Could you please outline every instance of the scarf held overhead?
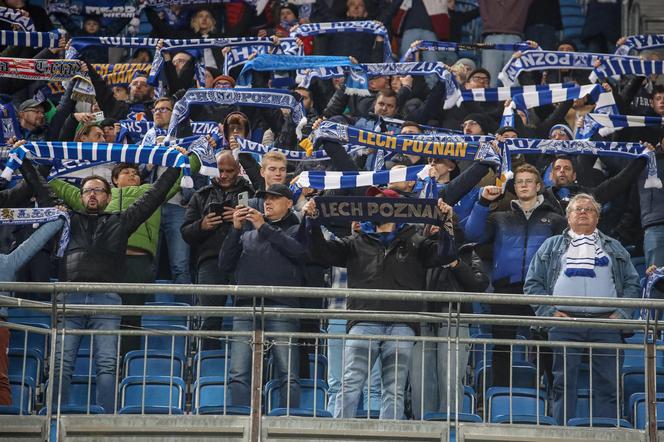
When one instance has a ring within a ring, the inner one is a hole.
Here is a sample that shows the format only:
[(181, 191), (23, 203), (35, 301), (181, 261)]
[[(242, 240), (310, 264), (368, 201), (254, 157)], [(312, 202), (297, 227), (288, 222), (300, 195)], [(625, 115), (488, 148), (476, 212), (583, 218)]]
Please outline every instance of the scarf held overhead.
[(68, 214), (54, 207), (36, 207), (32, 208), (0, 208), (0, 225), (24, 225), (41, 224), (57, 220), (62, 217), (65, 221), (59, 241), (56, 256), (61, 257), (63, 256), (68, 244), (70, 236), (70, 220)]
[(28, 80), (65, 81), (72, 79), (75, 76), (88, 76), (81, 73), (81, 63), (76, 60), (36, 59), (6, 58), (2, 57), (0, 60), (0, 76)]
[(631, 49), (632, 50), (640, 51), (648, 49), (664, 47), (664, 34), (648, 34), (644, 35), (634, 35), (627, 37), (623, 44), (618, 47), (615, 52), (616, 55), (628, 55)]
[(440, 41), (435, 41), (421, 40), (416, 44), (412, 44), (399, 61), (404, 62), (414, 61), (414, 55), (419, 51), (456, 52), (463, 50), (471, 50), (486, 49), (508, 51), (514, 52), (519, 51), (524, 51), (537, 48), (531, 48), (527, 42), (511, 44), (506, 44), (498, 43), (494, 44), (482, 43), (463, 43)]

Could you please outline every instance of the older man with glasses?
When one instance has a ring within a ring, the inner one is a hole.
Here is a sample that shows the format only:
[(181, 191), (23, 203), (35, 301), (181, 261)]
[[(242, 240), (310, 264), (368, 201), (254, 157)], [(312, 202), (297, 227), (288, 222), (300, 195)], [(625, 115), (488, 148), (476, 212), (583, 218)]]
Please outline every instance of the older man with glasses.
[[(559, 235), (547, 239), (538, 250), (530, 265), (524, 287), (524, 293), (535, 295), (566, 296), (585, 298), (601, 297), (614, 298), (634, 298), (640, 295), (639, 277), (630, 259), (630, 255), (618, 241), (604, 234), (597, 229), (601, 206), (590, 194), (580, 193), (572, 198), (566, 209), (569, 228)], [(560, 425), (577, 416), (577, 379), (584, 350), (579, 348), (556, 348), (553, 353), (553, 381), (554, 417)], [(616, 378), (617, 352), (613, 349), (593, 349), (589, 359), (592, 376), (592, 417), (616, 418), (618, 395)], [(610, 320), (631, 318), (631, 310), (599, 306), (595, 307), (555, 305), (534, 306), (538, 316), (564, 318), (597, 318)], [(562, 324), (549, 329), (549, 340), (591, 343), (623, 343), (620, 329), (576, 328), (567, 328)]]

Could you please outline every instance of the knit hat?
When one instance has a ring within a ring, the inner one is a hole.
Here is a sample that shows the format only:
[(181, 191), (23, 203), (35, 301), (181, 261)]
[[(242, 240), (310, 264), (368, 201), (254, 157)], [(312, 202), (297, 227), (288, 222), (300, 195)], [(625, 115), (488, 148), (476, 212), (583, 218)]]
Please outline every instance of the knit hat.
[(235, 87), (236, 82), (234, 78), (230, 76), (226, 75), (220, 75), (216, 77), (215, 77), (212, 83), (213, 87), (219, 81), (226, 81), (230, 83), (231, 87)]
[(480, 126), (485, 134), (487, 134), (493, 131), (494, 124), (493, 124), (488, 116), (484, 114), (480, 113), (472, 113), (467, 115), (463, 118), (463, 122), (471, 120), (477, 122)]
[(570, 140), (574, 139), (574, 136), (572, 130), (565, 124), (557, 124), (553, 126), (552, 126), (549, 132), (549, 137), (550, 139), (555, 130), (560, 130), (567, 134), (567, 135)]

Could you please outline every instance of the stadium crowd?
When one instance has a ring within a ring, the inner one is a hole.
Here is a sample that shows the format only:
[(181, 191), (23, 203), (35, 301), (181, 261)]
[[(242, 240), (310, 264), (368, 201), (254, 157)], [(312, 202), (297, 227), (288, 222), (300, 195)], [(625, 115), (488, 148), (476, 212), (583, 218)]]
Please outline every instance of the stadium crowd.
[[(92, 96), (79, 95), (75, 81), (49, 82), (0, 76), (6, 151), (40, 141), (155, 145), (167, 142), (173, 125), (179, 138), (203, 134), (214, 151), (218, 175), (211, 179), (199, 172), (204, 162), (180, 146), (189, 159), (194, 186), (190, 188), (179, 168), (123, 161), (63, 172), (42, 160), (23, 158), (18, 175), (1, 183), (0, 204), (3, 208), (59, 207), (69, 215), (42, 224), (0, 225), (2, 256), (0, 280), (148, 283), (167, 278), (178, 284), (214, 284), (483, 292), (590, 297), (639, 297), (641, 277), (630, 258), (645, 255), (646, 266), (664, 266), (664, 189), (644, 185), (650, 174), (647, 156), (656, 158), (656, 175), (664, 179), (663, 127), (627, 127), (608, 134), (593, 133), (591, 141), (640, 142), (646, 154), (633, 156), (555, 155), (534, 152), (511, 155), (511, 179), (492, 161), (387, 152), (380, 149), (347, 149), (343, 138), (314, 136), (331, 122), (373, 134), (413, 136), (435, 132), (451, 137), (492, 136), (485, 143), (496, 156), (509, 138), (573, 141), (599, 99), (591, 94), (516, 111), (508, 124), (502, 117), (512, 99), (463, 101), (453, 107), (443, 105), (451, 84), (434, 75), (374, 75), (368, 78), (368, 95), (352, 95), (342, 78), (315, 78), (305, 86), (291, 70), (254, 70), (252, 87), (284, 90), (301, 103), (308, 123), (300, 128), (292, 115), (296, 110), (221, 103), (194, 102), (187, 116), (170, 122), (188, 89), (239, 90), (240, 66), (226, 69), (231, 47), (191, 47), (167, 51), (168, 39), (271, 37), (276, 47), (299, 27), (312, 23), (378, 21), (389, 31), (387, 40), (382, 34), (349, 32), (297, 37), (296, 46), (307, 56), (349, 56), (352, 64), (383, 63), (386, 50), (399, 58), (422, 41), (461, 42), (463, 25), (479, 19), (485, 44), (525, 45), (551, 51), (612, 53), (619, 46), (620, 2), (590, 1), (586, 26), (579, 40), (559, 40), (562, 25), (558, 0), (480, 0), (459, 6), (455, 0), (321, 0), (286, 3), (272, 1), (257, 15), (254, 4), (240, 2), (142, 7), (164, 62), (160, 87), (154, 86), (149, 73), (155, 48), (112, 49), (90, 46), (78, 50), (81, 71), (93, 88)], [(426, 411), (442, 411), (462, 398), (469, 349), (409, 341), (329, 340), (328, 346), (329, 411), (336, 417), (354, 417), (369, 377), (372, 400), (380, 401), (380, 418), (403, 418), (406, 390), (412, 398), (409, 414), (419, 419)], [(408, 312), (479, 312), (507, 315), (597, 318), (632, 318), (633, 312), (603, 308), (555, 307), (422, 303), (331, 299), (322, 305), (296, 298), (255, 299), (203, 296), (191, 301), (201, 306), (252, 305)], [(65, 28), (54, 48), (7, 46), (1, 56), (26, 59), (63, 59), (73, 37), (117, 36), (130, 20), (47, 11), (24, 0), (3, 0), (4, 8), (21, 10), (39, 33)], [(394, 202), (425, 199), (434, 206), (440, 222), (434, 225), (394, 220), (318, 222), (321, 197)], [(458, 51), (420, 51), (416, 55), (429, 62), (443, 62), (461, 92), (501, 86), (498, 74), (517, 51), (470, 49), (460, 59)], [(362, 335), (469, 337), (467, 325), (452, 330), (439, 324), (331, 320), (324, 324), (269, 318), (263, 326), (267, 331), (290, 332), (327, 328), (328, 332)], [(664, 117), (664, 75), (627, 75), (602, 79), (602, 92), (610, 92), (620, 115)], [(423, 165), (424, 175), (376, 186), (306, 187), (297, 179), (320, 172), (394, 171)], [(108, 411), (114, 408), (117, 336), (101, 335), (94, 340), (97, 402)], [(567, 416), (574, 415), (575, 377), (582, 357), (565, 362), (556, 349), (546, 367), (553, 387), (554, 417), (563, 424), (563, 398), (567, 397)], [(232, 341), (228, 386), (229, 404), (249, 406), (252, 352), (249, 339)], [(600, 353), (592, 366), (596, 416), (616, 417), (616, 364)], [(276, 379), (289, 380), (291, 406), (296, 406), (303, 355), (283, 344), (271, 347)], [(521, 86), (566, 83), (590, 86), (590, 70), (550, 68), (520, 74)], [(81, 336), (58, 335), (55, 374), (66, 397)], [(59, 299), (71, 304), (143, 305), (149, 295), (75, 293)], [(620, 332), (558, 328), (548, 329), (549, 339), (601, 343), (623, 342)], [(87, 318), (67, 317), (65, 327), (100, 329), (140, 328), (140, 318), (97, 316)], [(242, 148), (245, 139), (300, 153), (298, 130), (324, 158), (319, 161), (295, 161), (278, 149), (256, 154)], [(495, 346), (491, 371), (494, 385), (510, 385), (510, 348)], [(0, 405), (12, 403), (6, 374), (9, 329), (0, 327)], [(246, 318), (209, 318), (200, 323), (203, 330), (251, 331), (254, 322)], [(137, 65), (121, 81), (100, 72), (108, 62)], [(490, 329), (494, 338), (515, 339), (517, 327), (501, 325)], [(61, 257), (57, 256), (61, 226), (68, 225), (69, 240)], [(122, 354), (141, 347), (138, 337), (122, 339)], [(219, 339), (205, 339), (201, 350), (219, 348)], [(637, 54), (649, 60), (660, 60), (657, 49)], [(0, 29), (17, 30), (17, 25), (3, 21)], [(199, 122), (213, 122), (203, 132), (196, 129)], [(205, 62), (205, 76), (199, 76), (199, 59)], [(8, 122), (13, 116), (18, 126), (10, 133)], [(449, 351), (456, 352), (451, 366), (447, 359)]]

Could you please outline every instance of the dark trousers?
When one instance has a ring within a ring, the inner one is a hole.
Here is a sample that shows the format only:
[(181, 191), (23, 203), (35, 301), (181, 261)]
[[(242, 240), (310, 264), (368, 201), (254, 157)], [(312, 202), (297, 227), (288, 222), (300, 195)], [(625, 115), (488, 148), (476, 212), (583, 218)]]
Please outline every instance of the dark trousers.
[[(155, 282), (155, 274), (153, 264), (153, 257), (150, 255), (127, 255), (123, 272), (122, 283), (142, 283), (151, 284)], [(141, 349), (141, 336), (123, 336), (121, 342), (121, 353), (125, 354), (129, 351)], [(152, 294), (121, 294), (122, 302), (123, 305), (136, 305), (143, 306)], [(121, 320), (121, 329), (134, 330), (139, 330), (141, 327), (141, 315), (136, 316), (123, 316)]]
[[(7, 353), (10, 336), (10, 330), (5, 327), (0, 327), (0, 405), (12, 405), (12, 394), (8, 376), (8, 360)], [(5, 320), (0, 319), (0, 326)]]
[[(232, 274), (224, 273), (219, 270), (216, 258), (211, 258), (203, 261), (198, 265), (197, 274), (197, 284), (222, 285), (234, 283), (234, 279)], [(232, 305), (232, 300), (230, 296), (214, 295), (199, 295), (198, 299), (201, 306), (223, 306)], [(201, 325), (201, 330), (221, 331), (224, 319), (221, 315), (216, 317), (205, 317)], [(225, 349), (225, 344), (223, 339), (218, 338), (202, 338), (202, 350), (210, 350)], [(232, 318), (228, 318), (229, 329), (232, 323)]]

